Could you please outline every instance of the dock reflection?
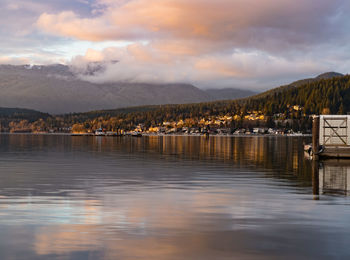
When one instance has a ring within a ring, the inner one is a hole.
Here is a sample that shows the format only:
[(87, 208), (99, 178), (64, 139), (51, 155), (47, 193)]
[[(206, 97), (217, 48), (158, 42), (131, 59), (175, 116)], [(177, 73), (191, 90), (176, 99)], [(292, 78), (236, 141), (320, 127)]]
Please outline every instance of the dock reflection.
[(313, 191), (314, 195), (339, 195), (348, 196), (350, 193), (350, 160), (326, 160), (322, 161), (313, 161), (313, 174), (312, 178), (313, 182)]

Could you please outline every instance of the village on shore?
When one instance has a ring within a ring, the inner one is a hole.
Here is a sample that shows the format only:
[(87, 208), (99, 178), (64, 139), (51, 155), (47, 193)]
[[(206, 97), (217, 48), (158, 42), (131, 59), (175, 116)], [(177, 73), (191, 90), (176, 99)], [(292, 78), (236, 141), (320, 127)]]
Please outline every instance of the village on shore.
[(73, 133), (73, 135), (84, 135), (107, 136), (134, 136), (138, 137), (143, 136), (162, 136), (166, 135), (183, 136), (207, 136), (211, 135), (218, 136), (274, 136), (311, 136), (311, 134), (307, 134), (300, 132), (294, 132), (293, 130), (268, 128), (260, 127), (259, 128), (247, 129), (241, 128), (233, 131), (228, 128), (219, 128), (210, 130), (205, 128), (203, 129), (195, 127), (194, 128), (184, 127), (180, 129), (168, 129), (161, 127), (156, 131), (123, 131), (119, 132), (103, 131), (103, 129), (99, 129), (94, 133)]
[[(272, 135), (273, 136), (306, 136), (311, 134), (309, 128), (305, 126), (302, 131), (299, 126), (303, 123), (298, 119), (291, 119), (287, 118), (282, 114), (276, 114), (272, 117), (268, 117), (259, 111), (253, 111), (243, 117), (236, 115), (214, 116), (199, 119), (189, 118), (184, 120), (172, 121), (165, 121), (156, 125), (144, 123), (139, 123), (136, 125), (128, 125), (128, 127), (122, 127), (123, 120), (111, 117), (110, 119), (100, 118), (88, 122), (80, 123), (66, 124), (57, 117), (54, 123), (43, 120), (39, 120), (31, 123), (25, 120), (17, 122), (11, 122), (8, 129), (2, 129), (1, 132), (18, 133), (49, 134), (69, 134), (76, 135), (117, 136), (169, 135), (202, 135), (206, 136), (210, 135), (227, 136)], [(294, 110), (300, 110), (300, 107), (293, 107)]]

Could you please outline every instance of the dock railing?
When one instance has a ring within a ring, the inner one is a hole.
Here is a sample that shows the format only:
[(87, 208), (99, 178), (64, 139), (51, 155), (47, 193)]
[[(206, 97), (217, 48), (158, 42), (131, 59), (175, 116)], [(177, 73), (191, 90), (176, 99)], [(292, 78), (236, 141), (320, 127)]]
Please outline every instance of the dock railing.
[(319, 126), (319, 145), (326, 147), (349, 146), (350, 149), (350, 137), (349, 139), (350, 133), (350, 116), (346, 115), (320, 115)]

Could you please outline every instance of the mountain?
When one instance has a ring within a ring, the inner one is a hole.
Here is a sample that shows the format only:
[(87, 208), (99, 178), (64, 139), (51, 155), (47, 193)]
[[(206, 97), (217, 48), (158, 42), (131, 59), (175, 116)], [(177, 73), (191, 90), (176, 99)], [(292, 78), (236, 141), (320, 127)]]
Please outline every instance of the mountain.
[(344, 75), (340, 73), (334, 72), (328, 72), (321, 74), (313, 78), (308, 78), (295, 81), (289, 84), (274, 88), (261, 93), (257, 94), (257, 97), (264, 97), (271, 94), (278, 93), (291, 89), (308, 84), (322, 80), (330, 79), (338, 77), (343, 77)]
[(225, 88), (221, 89), (206, 89), (205, 92), (207, 92), (212, 98), (213, 96), (213, 100), (223, 100), (236, 99), (243, 98), (255, 95), (257, 94), (257, 92), (249, 90), (246, 90), (234, 88)]
[(0, 67), (0, 89), (1, 93), (0, 100), (0, 105), (7, 107), (19, 106), (51, 113), (64, 113), (113, 108), (124, 107), (135, 105), (141, 105), (171, 103), (186, 103), (206, 101), (211, 98), (208, 94), (191, 85), (181, 84), (167, 84), (163, 85), (149, 84), (129, 84), (125, 83), (105, 84), (96, 84), (82, 80), (75, 76), (70, 70), (68, 66), (59, 65), (43, 66), (16, 66), (4, 65)]
[[(76, 112), (81, 112), (102, 109), (110, 109), (133, 106), (168, 104), (178, 104), (202, 102), (215, 100), (224, 98), (219, 90), (208, 92), (202, 90), (190, 84), (165, 84), (119, 83), (97, 84), (82, 80), (79, 76), (93, 75), (104, 70), (104, 64), (94, 63), (88, 65), (85, 71), (80, 71), (78, 76), (75, 70), (68, 66), (62, 65), (35, 66), (25, 65), (20, 66), (6, 65), (0, 65), (0, 105), (6, 107), (24, 107), (54, 114)], [(241, 97), (238, 90), (234, 90), (237, 96), (231, 94), (228, 98)]]
[(8, 108), (0, 107), (0, 116), (1, 120), (5, 119), (12, 120), (17, 119), (22, 120), (35, 121), (41, 118), (44, 119), (48, 118), (50, 115), (46, 113), (44, 113), (34, 110), (18, 108)]
[(73, 115), (66, 115), (66, 120), (70, 122), (76, 120), (82, 122), (102, 117), (114, 117), (122, 119), (124, 126), (141, 123), (149, 125), (154, 121), (157, 125), (165, 121), (172, 121), (180, 119), (192, 118), (199, 120), (210, 116), (237, 115), (248, 115), (255, 111), (267, 117), (279, 117), (293, 119), (308, 125), (310, 121), (307, 115), (320, 114), (324, 111), (334, 114), (342, 114), (350, 112), (350, 75), (338, 76), (327, 79), (319, 78), (310, 83), (306, 83), (297, 87), (283, 88), (277, 88), (261, 94), (246, 98), (235, 100), (228, 100), (193, 104), (171, 105), (136, 107), (125, 109), (121, 109), (97, 111)]
[[(212, 89), (202, 90), (190, 84), (158, 84), (136, 83), (111, 83), (99, 84), (90, 82), (83, 80), (84, 76), (93, 76), (104, 71), (106, 65), (98, 63), (91, 63), (82, 71), (78, 71), (69, 66), (61, 65), (34, 66), (24, 65), (20, 66), (6, 65), (0, 65), (0, 106), (5, 107), (23, 107), (53, 114), (58, 114), (99, 110), (104, 110), (140, 106), (170, 104), (182, 104), (208, 102), (219, 100), (228, 100), (245, 98), (252, 96), (257, 93), (247, 90), (235, 89)], [(334, 72), (327, 72), (316, 77), (297, 81), (287, 85), (276, 88), (254, 96), (256, 98), (260, 98), (308, 84), (322, 80), (337, 78), (341, 78), (342, 74)]]

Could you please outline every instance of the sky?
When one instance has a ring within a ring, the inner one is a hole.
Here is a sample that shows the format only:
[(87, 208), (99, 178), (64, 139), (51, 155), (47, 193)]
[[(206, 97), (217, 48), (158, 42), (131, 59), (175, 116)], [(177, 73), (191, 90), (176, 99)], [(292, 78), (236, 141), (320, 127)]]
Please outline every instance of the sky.
[(159, 83), (190, 83), (202, 88), (213, 88), (232, 87), (259, 90), (267, 89), (299, 79), (314, 76), (327, 71), (335, 71), (347, 74), (350, 69), (350, 15), (350, 1), (345, 0), (145, 0), (0, 0), (0, 64), (46, 64), (61, 63), (83, 68), (90, 62), (107, 62), (108, 66), (105, 72), (87, 80), (98, 82), (113, 82), (117, 81)]

